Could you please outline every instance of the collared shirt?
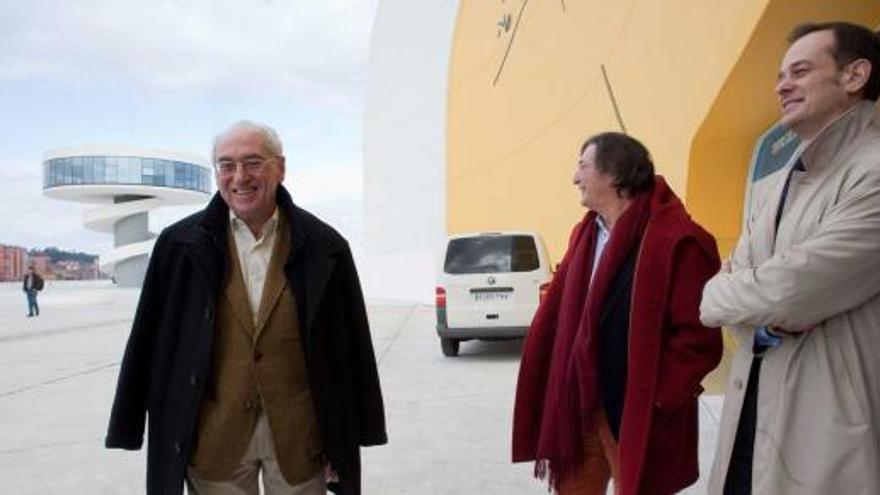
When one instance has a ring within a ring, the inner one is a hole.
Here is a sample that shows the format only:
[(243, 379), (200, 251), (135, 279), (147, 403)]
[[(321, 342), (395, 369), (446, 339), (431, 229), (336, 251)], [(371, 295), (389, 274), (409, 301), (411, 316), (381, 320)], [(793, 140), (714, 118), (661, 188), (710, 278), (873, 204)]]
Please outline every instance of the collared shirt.
[(754, 337), (753, 350), (756, 354), (761, 352), (768, 347), (776, 347), (782, 343), (782, 338), (774, 333), (766, 326), (756, 327), (756, 332)]
[(277, 230), (278, 216), (279, 215), (277, 207), (271, 218), (264, 224), (259, 237), (255, 238), (248, 226), (230, 210), (230, 226), (240, 265), (245, 287), (247, 291), (253, 320), (256, 325), (264, 285), (268, 268), (270, 262)]
[(595, 221), (597, 228), (597, 237), (592, 266), (591, 277), (591, 284), (605, 248), (610, 238), (610, 232), (601, 216), (596, 215)]

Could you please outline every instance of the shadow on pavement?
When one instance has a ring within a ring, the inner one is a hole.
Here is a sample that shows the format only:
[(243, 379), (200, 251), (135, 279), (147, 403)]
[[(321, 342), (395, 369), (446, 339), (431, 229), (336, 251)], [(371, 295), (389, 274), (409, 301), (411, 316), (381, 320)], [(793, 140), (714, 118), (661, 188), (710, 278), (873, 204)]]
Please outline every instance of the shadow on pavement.
[(483, 341), (475, 339), (461, 343), (458, 357), (446, 358), (451, 361), (519, 361), (521, 354), (524, 340)]

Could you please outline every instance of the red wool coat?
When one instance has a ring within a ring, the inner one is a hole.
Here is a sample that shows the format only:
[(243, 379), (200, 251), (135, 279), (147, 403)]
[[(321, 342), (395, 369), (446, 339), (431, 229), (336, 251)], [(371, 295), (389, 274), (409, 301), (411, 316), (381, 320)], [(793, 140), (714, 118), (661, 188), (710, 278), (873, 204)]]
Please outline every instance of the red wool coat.
[[(678, 199), (660, 176), (641, 204), (646, 218), (633, 280), (628, 352), (627, 383), (619, 437), (621, 495), (674, 493), (695, 482), (698, 477), (698, 396), (702, 390), (700, 382), (720, 361), (723, 346), (720, 331), (702, 326), (699, 319), (699, 304), (704, 283), (718, 271), (720, 264), (714, 239), (691, 219)], [(567, 327), (566, 318), (588, 319), (590, 311), (572, 311), (563, 301), (566, 285), (589, 279), (589, 272), (579, 274), (569, 273), (573, 264), (581, 270), (589, 270), (590, 263), (572, 259), (574, 251), (592, 256), (594, 239), (595, 213), (590, 212), (574, 229), (569, 248), (551, 285), (547, 298), (538, 309), (527, 338), (520, 369), (514, 415), (512, 454), (513, 462), (538, 461), (537, 475), (549, 474), (551, 484), (557, 485), (560, 475), (568, 476), (565, 470), (580, 460), (581, 424), (571, 418), (590, 416), (582, 410), (573, 415), (559, 412), (566, 407), (551, 403), (554, 393), (548, 393), (551, 370), (569, 368), (573, 355), (572, 350), (579, 339), (595, 340), (590, 325), (575, 321), (573, 326), (579, 328), (577, 335), (561, 335)], [(577, 394), (577, 384), (565, 382), (563, 394)], [(586, 373), (596, 373), (596, 364), (592, 361)], [(601, 396), (599, 391), (588, 391), (588, 395)]]

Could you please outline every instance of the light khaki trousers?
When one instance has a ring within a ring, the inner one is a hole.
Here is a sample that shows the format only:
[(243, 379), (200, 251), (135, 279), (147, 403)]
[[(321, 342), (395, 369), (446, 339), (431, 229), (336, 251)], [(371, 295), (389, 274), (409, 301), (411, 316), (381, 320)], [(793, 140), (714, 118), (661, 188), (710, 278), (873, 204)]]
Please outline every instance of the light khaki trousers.
[(327, 495), (324, 471), (320, 470), (312, 479), (293, 486), (288, 484), (283, 477), (275, 457), (275, 452), (266, 415), (261, 413), (248, 447), (240, 465), (235, 469), (230, 479), (225, 481), (212, 481), (201, 479), (192, 467), (188, 468), (186, 480), (189, 495), (259, 495), (259, 478), (262, 473), (263, 495)]

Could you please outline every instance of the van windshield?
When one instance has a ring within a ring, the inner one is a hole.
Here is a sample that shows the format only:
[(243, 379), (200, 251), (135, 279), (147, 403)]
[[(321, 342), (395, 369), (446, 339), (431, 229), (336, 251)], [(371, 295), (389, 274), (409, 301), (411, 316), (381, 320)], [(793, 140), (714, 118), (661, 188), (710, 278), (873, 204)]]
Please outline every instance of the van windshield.
[(450, 240), (444, 264), (444, 272), (452, 274), (470, 274), (491, 273), (526, 272), (535, 270), (539, 268), (539, 260), (534, 238), (527, 235), (504, 235), (500, 236), (485, 236), (461, 238)]

